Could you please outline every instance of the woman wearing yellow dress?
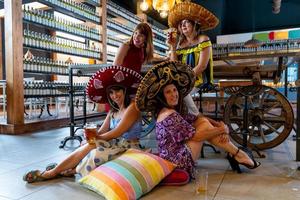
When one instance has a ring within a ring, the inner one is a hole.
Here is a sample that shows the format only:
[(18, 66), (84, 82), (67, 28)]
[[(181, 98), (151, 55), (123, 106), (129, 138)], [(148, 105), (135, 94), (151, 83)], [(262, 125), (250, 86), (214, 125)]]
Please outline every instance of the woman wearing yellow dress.
[[(168, 34), (167, 39), (167, 43), (169, 44), (170, 52), (170, 60), (176, 61), (180, 61), (191, 66), (197, 77), (194, 90), (190, 93), (192, 94), (196, 92), (201, 88), (207, 88), (213, 81), (213, 71), (212, 48), (211, 41), (207, 35), (202, 34), (203, 31), (215, 28), (218, 25), (219, 21), (212, 13), (200, 5), (188, 2), (185, 2), (176, 4), (169, 14), (168, 23), (171, 28), (176, 28), (179, 35), (178, 42), (172, 34)], [(195, 105), (190, 94), (185, 99), (185, 103), (187, 104), (189, 112), (195, 115), (199, 115), (198, 109)]]

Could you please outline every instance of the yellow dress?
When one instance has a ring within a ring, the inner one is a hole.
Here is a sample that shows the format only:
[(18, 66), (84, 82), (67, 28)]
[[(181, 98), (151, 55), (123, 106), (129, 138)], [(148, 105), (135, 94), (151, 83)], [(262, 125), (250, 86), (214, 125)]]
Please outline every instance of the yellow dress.
[(177, 48), (176, 53), (179, 59), (177, 59), (182, 61), (180, 62), (190, 65), (193, 69), (198, 63), (200, 54), (202, 50), (206, 48), (210, 48), (210, 52), (208, 65), (207, 67), (202, 74), (198, 76), (195, 83), (195, 87), (199, 87), (201, 85), (205, 83), (213, 83), (213, 66), (212, 49), (212, 45), (210, 40), (206, 40), (196, 45), (189, 47), (178, 49)]

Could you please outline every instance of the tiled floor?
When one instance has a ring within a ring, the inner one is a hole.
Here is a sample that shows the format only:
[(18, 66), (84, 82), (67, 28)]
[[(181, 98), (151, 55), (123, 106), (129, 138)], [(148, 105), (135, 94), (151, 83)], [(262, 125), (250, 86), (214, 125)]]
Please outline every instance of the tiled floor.
[[(263, 152), (267, 158), (257, 159), (262, 162), (262, 166), (255, 170), (251, 171), (243, 168), (245, 173), (239, 174), (232, 172), (227, 161), (224, 158), (226, 153), (216, 154), (212, 153), (210, 149), (205, 149), (206, 158), (198, 160), (198, 168), (207, 170), (209, 173), (208, 190), (206, 194), (195, 195), (193, 184), (192, 182), (184, 186), (171, 187), (161, 186), (157, 187), (141, 199), (148, 200), (156, 199), (159, 200), (173, 200), (180, 199), (191, 200), (195, 199), (214, 200), (300, 200), (300, 171), (295, 170), (300, 163), (295, 162), (295, 142), (290, 138), (277, 147)], [(26, 184), (22, 179), (23, 174), (29, 170), (36, 169), (43, 169), (48, 163), (61, 161), (68, 154), (78, 146), (78, 142), (68, 142), (66, 149), (59, 149), (58, 147), (62, 139), (69, 134), (69, 128), (65, 128), (43, 132), (18, 136), (4, 135), (0, 135), (0, 200), (10, 200), (14, 199), (27, 200), (63, 200), (102, 199), (99, 195), (84, 188), (77, 184), (74, 178), (64, 178), (33, 184)], [(151, 147), (155, 147), (155, 143), (152, 134), (143, 142)]]

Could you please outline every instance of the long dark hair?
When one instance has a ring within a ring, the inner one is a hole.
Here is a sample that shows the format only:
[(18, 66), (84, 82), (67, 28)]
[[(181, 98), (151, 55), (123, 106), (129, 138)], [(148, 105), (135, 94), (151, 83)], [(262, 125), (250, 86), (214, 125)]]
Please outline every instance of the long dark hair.
[(125, 88), (121, 86), (115, 85), (116, 86), (112, 86), (108, 88), (107, 89), (107, 97), (110, 107), (110, 108), (113, 113), (118, 112), (120, 108), (119, 107), (110, 97), (110, 95), (109, 95), (111, 90), (120, 91), (118, 90), (123, 90), (124, 92), (125, 97), (124, 100), (124, 107), (126, 108), (130, 105), (131, 101), (131, 99), (126, 91), (126, 88)]

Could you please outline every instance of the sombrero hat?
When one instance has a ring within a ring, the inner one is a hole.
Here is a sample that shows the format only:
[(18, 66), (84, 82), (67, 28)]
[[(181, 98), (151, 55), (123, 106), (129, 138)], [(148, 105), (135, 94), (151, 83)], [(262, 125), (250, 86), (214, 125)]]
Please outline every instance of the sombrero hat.
[(144, 77), (139, 86), (137, 91), (136, 96), (135, 102), (138, 109), (142, 111), (150, 112), (155, 110), (157, 106), (160, 102), (156, 97), (157, 95), (164, 86), (171, 83), (175, 84), (178, 90), (182, 97), (183, 97), (190, 93), (194, 85), (195, 79), (195, 75), (192, 69), (187, 65), (180, 62), (168, 61), (169, 62), (164, 62), (156, 65), (151, 68)]
[(142, 79), (141, 75), (135, 71), (121, 66), (109, 66), (101, 69), (94, 74), (90, 79), (87, 85), (86, 89), (86, 93), (89, 99), (94, 102), (97, 103), (108, 103), (107, 92), (107, 90), (113, 86), (120, 86), (126, 89), (126, 91), (128, 95), (135, 94), (139, 84)]
[(219, 21), (217, 17), (205, 8), (198, 4), (193, 3), (189, 2), (184, 2), (176, 4), (175, 5), (170, 11), (168, 15), (168, 23), (169, 27), (172, 27), (177, 28), (179, 23), (183, 20), (185, 19), (192, 20), (199, 23), (202, 31), (209, 30), (214, 28), (218, 25)]

